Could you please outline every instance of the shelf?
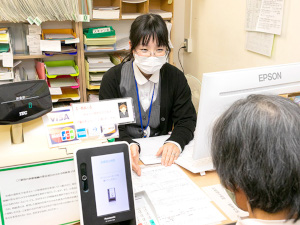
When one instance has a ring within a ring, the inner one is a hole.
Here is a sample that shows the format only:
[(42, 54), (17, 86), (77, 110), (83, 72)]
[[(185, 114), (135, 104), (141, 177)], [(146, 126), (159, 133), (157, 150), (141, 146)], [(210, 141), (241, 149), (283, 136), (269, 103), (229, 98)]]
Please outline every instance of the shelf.
[[(58, 54), (56, 55), (51, 56), (43, 55), (14, 55), (13, 58), (17, 60), (28, 59), (46, 58), (56, 57), (71, 56), (68, 54)], [(75, 55), (70, 55), (73, 56), (77, 56), (77, 54)], [(1, 59), (2, 61), (2, 58)]]

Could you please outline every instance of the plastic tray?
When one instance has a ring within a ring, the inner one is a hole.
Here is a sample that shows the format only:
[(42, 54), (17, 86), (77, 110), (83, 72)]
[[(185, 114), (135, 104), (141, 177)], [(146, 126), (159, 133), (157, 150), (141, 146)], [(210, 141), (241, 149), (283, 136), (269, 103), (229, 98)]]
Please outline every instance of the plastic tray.
[(84, 51), (87, 52), (112, 52), (116, 51), (116, 44), (112, 44), (114, 45), (110, 45), (114, 48), (113, 49), (109, 49), (105, 50), (106, 49), (100, 50), (87, 50), (87, 45), (84, 45)]
[[(46, 66), (47, 67), (51, 67), (68, 66), (73, 66), (76, 72), (75, 74), (69, 74), (67, 75), (73, 76), (77, 76), (79, 75), (79, 71), (78, 67), (75, 63), (74, 60), (64, 60), (62, 61), (48, 61), (44, 62)], [(48, 68), (45, 68), (46, 74), (48, 78), (56, 78), (58, 76), (63, 76), (61, 75), (49, 75), (47, 69)]]
[(107, 37), (101, 38), (87, 38), (84, 34), (84, 44), (87, 45), (112, 45), (116, 43), (116, 36)]
[[(45, 40), (44, 37), (45, 34), (72, 34), (74, 37), (75, 38), (77, 37), (76, 34), (73, 29), (43, 29), (42, 32), (42, 40)], [(60, 41), (64, 41), (66, 40), (62, 40)]]
[[(80, 84), (79, 83), (79, 79), (73, 78), (77, 80), (74, 80), (78, 83), (77, 84), (76, 86), (69, 86), (70, 88), (75, 89), (79, 88)], [(54, 79), (57, 79), (66, 78), (70, 76), (68, 75), (61, 75), (58, 77)], [(47, 79), (47, 80), (48, 87), (52, 87), (50, 85), (49, 79)]]

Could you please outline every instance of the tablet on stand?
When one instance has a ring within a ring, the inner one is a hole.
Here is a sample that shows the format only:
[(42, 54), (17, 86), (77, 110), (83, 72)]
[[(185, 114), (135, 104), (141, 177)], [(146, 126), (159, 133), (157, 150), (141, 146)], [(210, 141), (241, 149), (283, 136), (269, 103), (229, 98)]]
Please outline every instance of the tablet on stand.
[(103, 145), (98, 147), (82, 149), (77, 150), (74, 156), (75, 167), (77, 171), (77, 184), (79, 191), (79, 196), (81, 220), (81, 224), (94, 225), (114, 224), (115, 225), (136, 225), (136, 221), (133, 191), (131, 173), (131, 165), (129, 151), (129, 145), (125, 142), (117, 142), (109, 144)]

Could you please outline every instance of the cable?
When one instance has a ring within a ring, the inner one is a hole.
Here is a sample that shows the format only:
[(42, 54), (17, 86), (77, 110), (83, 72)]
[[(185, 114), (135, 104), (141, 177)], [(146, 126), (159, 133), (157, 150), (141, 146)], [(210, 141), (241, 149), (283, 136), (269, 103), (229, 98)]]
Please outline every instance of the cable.
[(179, 52), (180, 54), (180, 50), (185, 48), (187, 47), (183, 46), (179, 48), (178, 53), (178, 59), (183, 72), (184, 74), (184, 69), (181, 62)]

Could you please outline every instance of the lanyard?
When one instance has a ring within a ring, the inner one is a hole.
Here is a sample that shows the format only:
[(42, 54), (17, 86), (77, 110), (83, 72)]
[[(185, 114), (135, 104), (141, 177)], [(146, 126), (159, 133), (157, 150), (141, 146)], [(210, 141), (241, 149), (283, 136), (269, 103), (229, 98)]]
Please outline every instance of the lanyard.
[[(142, 132), (143, 132), (143, 136), (144, 138), (147, 137), (147, 132), (146, 130), (149, 124), (150, 120), (152, 106), (154, 93), (155, 89), (155, 83), (154, 85), (151, 101), (149, 109), (148, 120), (146, 127), (144, 129), (143, 125), (141, 113), (141, 109), (139, 97), (138, 86), (136, 80), (136, 78), (135, 80), (136, 90), (138, 103), (139, 111), (140, 120)], [(132, 67), (133, 69), (133, 64)], [(133, 77), (135, 78), (135, 76)], [(134, 69), (133, 70), (134, 72)]]

